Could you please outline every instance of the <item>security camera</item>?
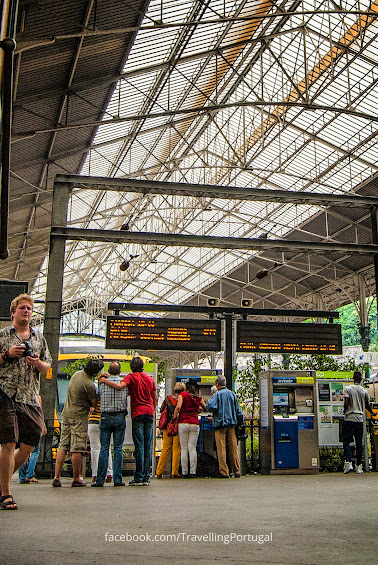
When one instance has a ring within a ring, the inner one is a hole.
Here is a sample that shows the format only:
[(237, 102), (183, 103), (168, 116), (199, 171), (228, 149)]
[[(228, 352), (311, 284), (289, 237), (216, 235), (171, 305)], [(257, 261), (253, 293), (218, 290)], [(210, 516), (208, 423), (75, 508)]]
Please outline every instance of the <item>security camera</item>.
[(251, 299), (242, 299), (241, 302), (241, 306), (245, 308), (251, 308), (253, 305), (253, 300)]
[(219, 306), (220, 300), (216, 298), (208, 298), (207, 301), (207, 306), (212, 307), (214, 307)]

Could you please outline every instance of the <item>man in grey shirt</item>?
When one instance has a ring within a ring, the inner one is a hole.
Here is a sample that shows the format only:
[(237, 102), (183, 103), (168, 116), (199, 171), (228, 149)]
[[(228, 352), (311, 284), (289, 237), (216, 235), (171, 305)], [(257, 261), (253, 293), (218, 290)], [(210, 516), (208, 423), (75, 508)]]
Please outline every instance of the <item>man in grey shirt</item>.
[[(128, 391), (127, 387), (120, 390), (110, 387), (103, 383), (99, 383), (100, 407), (100, 438), (101, 446), (99, 458), (96, 482), (91, 485), (93, 487), (102, 487), (106, 476), (109, 450), (111, 436), (113, 435), (114, 456), (113, 459), (113, 474), (114, 486), (126, 486), (122, 479), (123, 443), (126, 429), (127, 399)], [(101, 377), (107, 377), (108, 380), (119, 384), (122, 380), (120, 376), (121, 368), (120, 363), (115, 361), (110, 364), (108, 370), (108, 374), (102, 374)]]
[(344, 419), (342, 431), (345, 460), (344, 467), (344, 473), (346, 474), (353, 470), (351, 449), (349, 444), (355, 440), (356, 446), (356, 472), (359, 474), (363, 473), (362, 465), (363, 443), (363, 435), (364, 409), (368, 410), (373, 415), (373, 411), (369, 401), (368, 391), (361, 386), (362, 376), (360, 372), (356, 371), (353, 376), (354, 384), (347, 386), (344, 391)]

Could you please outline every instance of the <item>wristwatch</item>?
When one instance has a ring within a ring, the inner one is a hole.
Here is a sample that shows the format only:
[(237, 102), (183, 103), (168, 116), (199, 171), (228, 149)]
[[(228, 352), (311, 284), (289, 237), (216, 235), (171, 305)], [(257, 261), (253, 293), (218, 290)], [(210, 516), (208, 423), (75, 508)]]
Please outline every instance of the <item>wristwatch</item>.
[(5, 351), (1, 353), (1, 356), (4, 361), (10, 360), (9, 359), (9, 350), (5, 350)]

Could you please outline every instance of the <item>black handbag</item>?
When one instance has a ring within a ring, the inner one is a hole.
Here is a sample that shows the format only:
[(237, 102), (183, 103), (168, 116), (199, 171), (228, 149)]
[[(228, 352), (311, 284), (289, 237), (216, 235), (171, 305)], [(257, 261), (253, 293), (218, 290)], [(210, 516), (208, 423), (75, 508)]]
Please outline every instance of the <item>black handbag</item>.
[(237, 422), (236, 431), (237, 439), (245, 439), (247, 436), (246, 432), (246, 428), (243, 414), (239, 416), (237, 416)]

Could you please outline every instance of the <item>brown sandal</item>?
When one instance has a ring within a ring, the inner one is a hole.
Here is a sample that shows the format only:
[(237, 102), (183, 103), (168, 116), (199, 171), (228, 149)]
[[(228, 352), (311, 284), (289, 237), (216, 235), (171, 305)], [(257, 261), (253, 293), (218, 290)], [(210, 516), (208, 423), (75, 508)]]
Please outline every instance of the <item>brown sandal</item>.
[(13, 498), (13, 496), (9, 494), (10, 495), (5, 495), (0, 497), (0, 509), (3, 510), (17, 510), (18, 508), (17, 504), (16, 503)]

